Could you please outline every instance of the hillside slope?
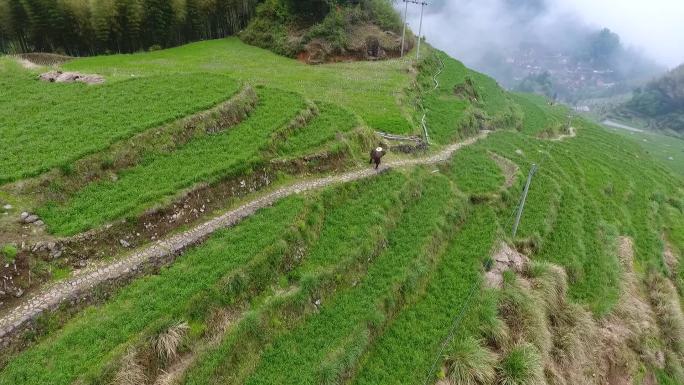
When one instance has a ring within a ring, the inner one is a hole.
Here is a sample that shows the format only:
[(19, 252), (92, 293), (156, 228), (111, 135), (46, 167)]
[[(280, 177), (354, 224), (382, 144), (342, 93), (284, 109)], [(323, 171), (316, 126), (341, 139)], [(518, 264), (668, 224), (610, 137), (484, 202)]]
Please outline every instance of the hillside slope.
[(625, 119), (635, 119), (645, 124), (649, 128), (684, 137), (684, 64), (660, 78), (650, 82), (643, 87), (636, 89), (631, 99), (615, 111), (616, 116)]
[[(109, 267), (143, 249), (155, 248), (166, 257), (112, 279), (26, 323), (23, 333), (2, 338), (0, 384), (467, 384), (675, 384), (684, 382), (684, 321), (680, 294), (684, 287), (684, 179), (656, 161), (634, 141), (610, 132), (536, 96), (506, 93), (492, 80), (429, 46), (425, 59), (307, 65), (228, 38), (149, 53), (95, 57), (70, 61), (61, 69), (104, 75), (103, 85), (46, 83), (34, 79), (41, 69), (23, 69), (10, 58), (0, 58), (0, 82), (12, 88), (11, 97), (0, 98), (4, 112), (0, 145), (10, 151), (1, 161), (0, 200), (7, 214), (0, 218), (4, 284), (1, 319), (39, 293), (50, 293), (50, 282), (77, 281), (87, 272)], [(185, 230), (205, 226), (214, 217), (254, 202), (281, 188), (293, 190), (233, 226), (219, 229), (178, 251), (166, 241)], [(347, 171), (371, 176), (304, 191), (296, 183), (343, 175)], [(376, 172), (367, 169), (367, 153), (380, 142), (391, 151), (383, 161), (393, 165)], [(376, 131), (430, 138), (431, 145), (396, 144), (377, 135)], [(532, 165), (537, 165), (516, 235), (510, 230)], [(42, 225), (26, 221), (20, 211), (39, 214)], [(117, 107), (115, 117), (97, 107), (110, 104)], [(51, 153), (42, 147), (45, 137), (53, 138)]]

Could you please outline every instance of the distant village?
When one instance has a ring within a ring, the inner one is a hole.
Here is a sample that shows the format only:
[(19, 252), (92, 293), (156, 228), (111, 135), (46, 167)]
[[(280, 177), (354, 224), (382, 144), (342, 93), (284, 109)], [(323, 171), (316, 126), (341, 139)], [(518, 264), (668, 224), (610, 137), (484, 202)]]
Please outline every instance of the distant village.
[(525, 48), (506, 58), (506, 63), (514, 68), (514, 80), (521, 83), (527, 75), (548, 72), (552, 77), (555, 84), (570, 93), (576, 93), (589, 87), (607, 90), (616, 86), (616, 75), (614, 70), (598, 67), (586, 62), (582, 62), (566, 54), (559, 52), (551, 53), (532, 48)]

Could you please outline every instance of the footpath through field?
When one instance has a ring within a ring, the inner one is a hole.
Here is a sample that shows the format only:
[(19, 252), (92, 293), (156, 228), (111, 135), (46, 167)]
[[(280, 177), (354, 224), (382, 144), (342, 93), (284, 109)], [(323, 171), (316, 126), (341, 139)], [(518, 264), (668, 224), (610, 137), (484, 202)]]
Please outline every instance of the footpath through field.
[(473, 144), (488, 135), (490, 131), (483, 131), (476, 136), (460, 142), (452, 144), (432, 156), (388, 162), (378, 170), (367, 168), (321, 178), (301, 181), (278, 189), (184, 232), (156, 242), (127, 257), (114, 261), (107, 265), (99, 265), (84, 269), (76, 276), (49, 286), (18, 304), (0, 317), (0, 343), (4, 346), (35, 319), (45, 312), (56, 308), (63, 303), (76, 299), (87, 294), (91, 290), (101, 284), (134, 275), (149, 262), (162, 261), (171, 258), (191, 246), (200, 243), (210, 235), (220, 229), (232, 226), (259, 210), (272, 204), (279, 200), (291, 195), (323, 188), (334, 184), (343, 183), (368, 178), (388, 169), (433, 164), (446, 161), (459, 149)]

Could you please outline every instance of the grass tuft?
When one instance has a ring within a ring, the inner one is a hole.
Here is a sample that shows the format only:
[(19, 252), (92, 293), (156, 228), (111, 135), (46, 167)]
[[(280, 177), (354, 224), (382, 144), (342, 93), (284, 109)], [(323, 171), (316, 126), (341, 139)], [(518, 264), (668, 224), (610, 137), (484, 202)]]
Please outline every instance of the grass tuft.
[(517, 278), (511, 283), (506, 283), (506, 279), (504, 279), (504, 289), (502, 293), (499, 309), (501, 315), (508, 325), (510, 329), (510, 335), (513, 343), (519, 343), (527, 341), (533, 344), (539, 351), (548, 352), (552, 345), (552, 336), (548, 326), (548, 320), (546, 314), (546, 308), (543, 301), (538, 294), (525, 286), (522, 278)]
[(501, 361), (497, 369), (498, 378), (496, 384), (503, 385), (541, 385), (545, 384), (543, 371), (542, 360), (538, 352), (533, 346), (527, 344), (523, 344), (513, 348)]
[(652, 305), (657, 318), (664, 338), (673, 351), (679, 354), (684, 353), (684, 315), (682, 311), (678, 293), (671, 281), (659, 274), (653, 273), (648, 279), (648, 286)]
[(181, 322), (170, 327), (158, 336), (155, 343), (155, 349), (159, 359), (163, 362), (169, 362), (174, 360), (178, 355), (178, 350), (182, 343), (190, 328), (189, 324), (186, 322)]
[(6, 244), (0, 248), (0, 256), (2, 256), (5, 263), (14, 263), (18, 254), (18, 250), (16, 246), (10, 244)]
[(146, 383), (147, 379), (144, 366), (141, 363), (138, 357), (138, 352), (134, 349), (129, 349), (122, 359), (122, 363), (113, 380), (113, 385), (141, 385)]
[(483, 385), (490, 384), (496, 379), (496, 368), (497, 358), (496, 354), (487, 349), (482, 343), (471, 336), (452, 342), (450, 349), (446, 356), (445, 362), (447, 377), (453, 384), (464, 385)]

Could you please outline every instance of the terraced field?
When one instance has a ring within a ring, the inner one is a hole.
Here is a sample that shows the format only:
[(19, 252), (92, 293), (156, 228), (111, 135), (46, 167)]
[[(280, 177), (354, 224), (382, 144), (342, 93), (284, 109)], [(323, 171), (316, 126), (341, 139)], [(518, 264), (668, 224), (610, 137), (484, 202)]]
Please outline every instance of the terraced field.
[(309, 124), (297, 130), (283, 141), (277, 142), (275, 151), (278, 155), (283, 156), (296, 157), (310, 154), (312, 150), (318, 149), (322, 150), (324, 146), (332, 141), (337, 133), (346, 133), (351, 131), (359, 125), (358, 120), (348, 111), (333, 104), (323, 103), (319, 105), (319, 115), (314, 118)]
[(255, 112), (244, 122), (225, 133), (205, 136), (192, 141), (172, 153), (149, 157), (140, 164), (121, 173), (116, 181), (104, 181), (87, 185), (61, 207), (49, 206), (38, 210), (39, 215), (47, 220), (56, 233), (74, 233), (96, 227), (123, 215), (137, 214), (147, 207), (183, 189), (200, 182), (211, 182), (219, 178), (238, 175), (256, 166), (259, 161), (260, 150), (264, 149), (275, 131), (284, 126), (306, 107), (304, 99), (295, 94), (274, 90), (262, 89), (258, 91), (259, 100)]
[(264, 85), (296, 92), (308, 98), (341, 105), (360, 116), (367, 125), (378, 130), (396, 133), (407, 133), (412, 129), (404, 113), (401, 101), (403, 92), (410, 84), (410, 77), (406, 76), (409, 63), (400, 61), (341, 63), (322, 66), (311, 66), (244, 44), (237, 37), (191, 44), (172, 49), (142, 54), (94, 57), (68, 63), (64, 68), (89, 73), (98, 73), (118, 79), (130, 77), (131, 75), (142, 76), (201, 72), (218, 73), (228, 73), (235, 78), (257, 85)]
[(542, 97), (536, 95), (518, 94), (511, 95), (522, 109), (524, 115), (523, 122), (523, 131), (531, 135), (548, 134), (553, 135), (557, 133), (562, 125), (568, 118), (568, 112), (563, 106), (552, 106)]
[(622, 129), (609, 127), (608, 129), (613, 132), (622, 136), (635, 140), (648, 152), (655, 158), (661, 160), (662, 163), (680, 175), (684, 175), (684, 140), (676, 137), (666, 136), (661, 134), (646, 132), (635, 132)]
[(194, 73), (178, 75), (173, 83), (167, 82), (158, 76), (127, 79), (98, 87), (91, 87), (81, 84), (49, 84), (38, 82), (26, 71), (12, 63), (7, 65), (0, 80), (0, 86), (4, 91), (0, 97), (5, 112), (0, 117), (0, 125), (3, 129), (3, 134), (0, 138), (0, 147), (6, 149), (0, 156), (0, 182), (6, 182), (38, 174), (55, 167), (67, 167), (69, 163), (90, 153), (101, 151), (113, 143), (148, 129), (210, 107), (230, 98), (238, 89), (240, 83), (224, 75)]
[[(30, 125), (12, 114), (3, 121), (18, 143), (32, 143), (54, 124), (69, 143), (83, 136), (82, 128), (101, 121), (88, 150), (65, 144), (62, 159), (16, 165), (0, 188), (0, 199), (14, 205), (0, 222), (3, 237), (58, 242), (64, 254), (48, 257), (29, 247), (2, 255), (8, 263), (3, 273), (31, 271), (28, 297), (41, 284), (57, 279), (52, 270), (78, 277), (79, 262), (109, 264), (125, 256), (134, 238), (142, 248), (154, 241), (145, 225), (167, 225), (166, 237), (291, 183), (363, 172), (371, 177), (288, 195), (172, 258), (165, 267), (144, 269), (130, 279), (99, 287), (100, 296), (41, 315), (27, 332), (6, 343), (0, 355), (0, 384), (473, 384), (515, 384), (608, 383), (607, 375), (637, 381), (655, 377), (661, 384), (680, 383), (684, 323), (678, 291), (684, 290), (684, 268), (677, 262), (684, 251), (684, 179), (659, 163), (636, 143), (580, 118), (570, 120), (577, 136), (551, 141), (568, 130), (568, 110), (532, 96), (505, 93), (494, 81), (433, 50), (411, 73), (409, 61), (306, 66), (226, 38), (152, 53), (72, 60), (65, 68), (107, 76), (105, 86), (40, 84), (6, 59), (0, 60), (3, 83), (17, 81), (14, 95), (56, 85), (48, 92), (79, 90), (124, 105), (111, 121), (79, 113), (81, 93), (66, 97), (72, 111), (53, 98), (53, 110), (63, 111), (63, 121), (38, 114)], [(434, 145), (418, 155), (391, 151), (385, 161), (397, 166), (376, 173), (366, 170), (367, 152), (381, 141), (372, 130), (417, 134), (423, 112)], [(516, 237), (509, 235), (527, 174), (533, 164), (538, 164)], [(124, 101), (136, 81), (155, 91), (171, 90), (147, 106), (137, 100)], [(484, 277), (501, 267), (503, 245), (520, 256), (522, 267), (507, 266), (496, 284)], [(36, 112), (43, 102), (35, 98), (0, 100), (1, 104)], [(37, 213), (46, 225), (18, 224), (19, 209)], [(152, 215), (168, 209), (174, 215), (195, 210), (192, 221)], [(178, 86), (184, 77), (210, 82), (194, 91), (195, 83)], [(625, 258), (625, 238), (633, 245), (633, 261)], [(254, 176), (270, 178), (267, 184), (251, 186)], [(66, 241), (55, 236), (92, 231)], [(121, 238), (118, 228), (142, 236)], [(15, 298), (3, 311), (24, 304)], [(82, 255), (72, 251), (90, 241)], [(135, 142), (146, 148), (123, 151)], [(112, 241), (118, 253), (101, 247)], [(628, 330), (625, 337), (604, 330)], [(646, 320), (624, 323), (643, 313)], [(631, 371), (614, 373), (612, 364)], [(452, 144), (470, 137), (461, 147)]]
[[(469, 69), (461, 63), (450, 58), (441, 52), (427, 58), (422, 64), (422, 70), (418, 76), (418, 80), (422, 94), (422, 103), (427, 121), (430, 128), (430, 136), (436, 142), (442, 144), (449, 143), (458, 138), (470, 137), (479, 130), (504, 127), (509, 128), (516, 128), (522, 123), (518, 122), (522, 117), (519, 106), (513, 101), (511, 96), (504, 92), (493, 79)], [(435, 73), (439, 74), (436, 79), (432, 77)]]

